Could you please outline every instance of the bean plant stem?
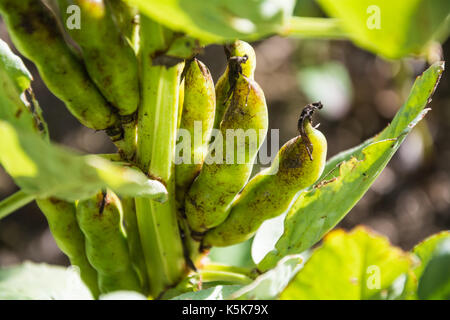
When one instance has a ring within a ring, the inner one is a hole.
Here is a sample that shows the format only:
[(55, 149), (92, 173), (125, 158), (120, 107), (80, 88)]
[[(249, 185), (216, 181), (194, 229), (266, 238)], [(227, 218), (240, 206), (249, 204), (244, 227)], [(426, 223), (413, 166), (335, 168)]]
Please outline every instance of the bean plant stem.
[(217, 263), (208, 263), (202, 267), (202, 270), (207, 271), (214, 271), (231, 273), (240, 274), (252, 279), (254, 279), (259, 275), (257, 271), (253, 268), (242, 267), (226, 265)]
[(176, 215), (174, 179), (174, 163), (178, 110), (178, 92), (183, 63), (177, 63), (170, 66), (153, 64), (155, 52), (165, 48), (168, 34), (164, 28), (149, 19), (142, 17), (141, 24), (141, 47), (140, 51), (141, 67), (142, 100), (138, 115), (137, 161), (141, 169), (152, 177), (161, 180), (165, 185), (169, 193), (169, 199), (163, 204), (142, 198), (136, 198), (136, 211), (139, 230), (149, 278), (150, 295), (157, 297), (162, 291), (180, 281), (184, 273), (185, 267), (183, 248)]
[(250, 284), (253, 280), (250, 278), (242, 274), (233, 272), (213, 270), (202, 270), (198, 272), (203, 283), (204, 282), (214, 282), (218, 281), (229, 282), (235, 284), (240, 284), (245, 285)]
[(0, 220), (4, 218), (18, 209), (26, 205), (31, 202), (35, 199), (35, 196), (33, 195), (28, 194), (20, 190), (19, 191), (1, 201), (0, 204)]
[(280, 35), (284, 36), (300, 38), (306, 38), (339, 39), (344, 39), (348, 38), (348, 34), (343, 30), (341, 23), (339, 19), (323, 18), (295, 17), (291, 17), (285, 28), (280, 33)]

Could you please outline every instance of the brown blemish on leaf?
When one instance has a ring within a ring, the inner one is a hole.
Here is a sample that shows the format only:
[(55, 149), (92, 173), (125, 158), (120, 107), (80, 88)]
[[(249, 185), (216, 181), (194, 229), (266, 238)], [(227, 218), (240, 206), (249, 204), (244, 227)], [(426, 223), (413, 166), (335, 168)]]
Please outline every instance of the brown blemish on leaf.
[(22, 109), (18, 109), (15, 114), (16, 119), (17, 118), (20, 118), (21, 115), (23, 110)]
[(323, 180), (318, 184), (314, 187), (317, 188), (321, 188), (325, 186), (326, 186), (326, 185), (338, 180), (338, 179), (339, 178), (335, 177), (329, 180)]

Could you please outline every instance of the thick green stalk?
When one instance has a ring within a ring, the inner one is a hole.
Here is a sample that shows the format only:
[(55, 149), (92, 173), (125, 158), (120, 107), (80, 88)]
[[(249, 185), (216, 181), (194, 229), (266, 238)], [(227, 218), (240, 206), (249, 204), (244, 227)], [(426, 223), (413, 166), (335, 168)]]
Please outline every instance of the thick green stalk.
[(255, 268), (251, 268), (234, 266), (226, 265), (212, 262), (205, 265), (200, 269), (203, 271), (215, 271), (231, 273), (244, 275), (245, 276), (253, 280), (259, 275), (257, 270)]
[(230, 272), (226, 271), (210, 270), (201, 270), (199, 272), (200, 278), (202, 282), (214, 282), (219, 281), (228, 282), (232, 284), (240, 284), (245, 285), (250, 284), (253, 280), (245, 275), (238, 273)]
[(176, 215), (174, 177), (174, 163), (178, 110), (178, 102), (180, 77), (184, 63), (180, 62), (168, 63), (164, 56), (155, 54), (167, 49), (168, 37), (172, 36), (170, 32), (147, 18), (142, 17), (141, 26), (141, 44), (140, 53), (142, 93), (142, 101), (138, 113), (137, 163), (143, 171), (163, 182), (166, 186), (169, 193), (169, 199), (163, 204), (141, 198), (136, 198), (136, 211), (140, 235), (149, 277), (150, 293), (153, 297), (157, 297), (166, 288), (175, 284), (182, 278), (185, 268), (183, 249)]
[(3, 217), (4, 218), (18, 209), (26, 205), (35, 199), (35, 196), (23, 192), (23, 191), (19, 190), (19, 191), (8, 197), (4, 199), (0, 202), (0, 221)]
[(334, 39), (344, 39), (348, 38), (348, 34), (343, 30), (340, 22), (338, 19), (324, 18), (296, 17), (291, 17), (289, 21), (284, 29), (279, 35), (300, 38), (311, 38)]

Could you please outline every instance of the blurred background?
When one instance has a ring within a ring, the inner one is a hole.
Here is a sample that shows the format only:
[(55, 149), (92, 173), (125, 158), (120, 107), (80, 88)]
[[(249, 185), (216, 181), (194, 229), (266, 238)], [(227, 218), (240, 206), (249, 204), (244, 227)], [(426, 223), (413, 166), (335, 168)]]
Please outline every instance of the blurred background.
[[(406, 99), (415, 77), (427, 68), (427, 62), (419, 59), (404, 59), (400, 61), (386, 61), (345, 41), (299, 40), (272, 37), (253, 44), (257, 55), (256, 80), (265, 92), (270, 115), (270, 129), (280, 129), (280, 146), (296, 135), (297, 118), (305, 104), (321, 100), (325, 107), (316, 117), (316, 121), (327, 138), (329, 148), (328, 157), (354, 146), (382, 130), (390, 121)], [(444, 229), (450, 229), (450, 72), (446, 70), (430, 105), (432, 109), (424, 120), (416, 127), (369, 191), (338, 226), (347, 229), (363, 224), (388, 237), (392, 243), (408, 251), (415, 244), (430, 235)], [(69, 264), (67, 260), (57, 247), (48, 229), (46, 221), (36, 205), (33, 203), (0, 221), (0, 266), (7, 266), (27, 260), (57, 264)], [(97, 132), (83, 127), (73, 118), (60, 101), (51, 94), (42, 82), (32, 63), (24, 59), (34, 77), (33, 88), (43, 110), (53, 141), (75, 149), (82, 153), (103, 153), (114, 152), (114, 147), (103, 132)], [(209, 46), (199, 58), (211, 69), (215, 82), (225, 69), (225, 55), (221, 46)], [(18, 190), (10, 177), (0, 167), (0, 200)], [(445, 60), (450, 62), (450, 40), (442, 45)], [(0, 38), (12, 45), (4, 26), (0, 20)], [(313, 4), (308, 10), (316, 15), (322, 14)]]

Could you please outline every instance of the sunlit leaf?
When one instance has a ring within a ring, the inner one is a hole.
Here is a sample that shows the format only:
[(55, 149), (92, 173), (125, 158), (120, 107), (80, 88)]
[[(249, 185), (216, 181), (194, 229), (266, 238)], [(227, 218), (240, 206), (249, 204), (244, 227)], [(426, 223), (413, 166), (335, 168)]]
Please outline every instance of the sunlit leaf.
[(175, 31), (181, 31), (206, 43), (221, 43), (238, 38), (245, 40), (255, 40), (266, 35), (276, 33), (281, 29), (287, 18), (291, 16), (295, 2), (291, 0), (255, 0), (251, 1), (231, 0), (167, 0), (163, 1), (157, 0), (126, 0), (130, 3), (139, 7), (141, 12), (158, 22)]
[(0, 268), (0, 300), (92, 300), (93, 298), (89, 290), (82, 281), (76, 269), (44, 264), (37, 264), (28, 262), (19, 266)]
[(426, 266), (419, 280), (418, 289), (418, 295), (419, 299), (430, 299), (434, 300), (439, 299), (446, 300), (450, 300), (450, 237), (447, 237), (438, 244), (430, 260)]
[(276, 299), (286, 287), (293, 278), (302, 267), (302, 257), (298, 255), (294, 255), (292, 256), (288, 256), (279, 261), (276, 267), (255, 279), (252, 283), (244, 287), (230, 296), (229, 299), (254, 300), (265, 300)]
[(6, 43), (0, 39), (0, 120), (6, 120), (22, 130), (32, 131), (41, 134), (46, 134), (47, 129), (41, 115), (41, 111), (37, 102), (34, 98), (30, 86), (32, 79), (31, 75), (20, 58), (14, 54)]
[(251, 239), (242, 243), (231, 246), (225, 247), (213, 247), (210, 252), (208, 256), (213, 262), (219, 263), (223, 263), (229, 265), (243, 267), (250, 267), (254, 266), (251, 255), (252, 239)]
[(101, 295), (99, 299), (102, 300), (147, 300), (147, 298), (143, 295), (137, 292), (129, 291), (117, 291), (115, 292), (110, 293), (102, 295)]
[(252, 256), (253, 261), (257, 264), (262, 261), (262, 260), (266, 255), (268, 253), (275, 248), (276, 243), (283, 233), (284, 229), (284, 221), (286, 214), (283, 214), (279, 216), (265, 221), (264, 222), (257, 231), (254, 237), (251, 250)]
[(34, 195), (39, 198), (46, 198), (51, 196), (70, 201), (88, 198), (103, 188), (110, 188), (120, 195), (145, 197), (163, 201), (167, 195), (166, 189), (160, 182), (148, 179), (143, 173), (138, 170), (118, 165), (96, 156), (81, 156), (57, 146), (50, 144), (31, 132), (17, 130), (7, 122), (0, 120), (0, 135), (2, 139), (0, 146), (0, 162), (4, 168), (13, 178), (17, 185), (21, 187), (24, 192)]
[[(343, 26), (354, 41), (362, 47), (389, 58), (399, 58), (409, 54), (421, 54), (450, 13), (450, 2), (446, 0), (371, 0), (319, 0), (317, 1), (330, 16), (340, 18)], [(444, 38), (441, 30), (440, 37)], [(448, 37), (448, 28), (446, 32)]]
[(421, 75), (416, 81), (406, 102), (397, 114), (390, 125), (378, 135), (361, 145), (334, 157), (327, 162), (324, 173), (315, 186), (300, 195), (287, 214), (284, 225), (284, 233), (278, 241), (274, 250), (270, 252), (258, 266), (262, 270), (271, 269), (283, 256), (300, 253), (308, 249), (318, 241), (344, 217), (362, 197), (385, 167), (406, 136), (412, 129), (425, 115), (428, 110), (424, 110), (430, 99), (436, 87), (444, 68), (443, 63), (436, 63)]
[(435, 234), (427, 238), (415, 246), (412, 251), (416, 255), (417, 255), (420, 260), (420, 265), (414, 269), (415, 273), (419, 278), (428, 263), (431, 259), (434, 251), (439, 243), (445, 239), (450, 238), (450, 231), (444, 231), (437, 234)]
[(317, 248), (295, 278), (281, 295), (281, 299), (299, 300), (308, 299), (381, 299), (386, 298), (387, 290), (398, 277), (407, 272), (412, 260), (409, 254), (396, 247), (391, 246), (387, 238), (367, 231), (360, 226), (349, 233), (342, 230), (335, 230), (326, 236), (321, 247)]
[(29, 88), (30, 84), (33, 79), (31, 74), (26, 67), (21, 59), (16, 55), (12, 52), (7, 43), (0, 39), (0, 70), (6, 72), (13, 83), (18, 92), (22, 92), (28, 88)]
[(450, 289), (450, 280), (449, 249), (450, 231), (445, 231), (434, 235), (426, 239), (414, 247), (413, 252), (420, 260), (419, 265), (413, 270), (414, 275), (409, 278), (411, 288), (409, 288), (412, 292), (407, 293), (414, 298), (429, 299), (449, 299)]
[(202, 290), (195, 292), (190, 292), (182, 294), (176, 297), (170, 300), (223, 300), (235, 291), (236, 291), (243, 287), (239, 285), (221, 285)]

